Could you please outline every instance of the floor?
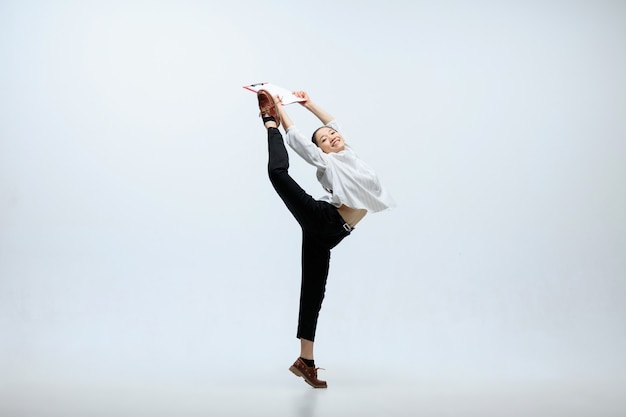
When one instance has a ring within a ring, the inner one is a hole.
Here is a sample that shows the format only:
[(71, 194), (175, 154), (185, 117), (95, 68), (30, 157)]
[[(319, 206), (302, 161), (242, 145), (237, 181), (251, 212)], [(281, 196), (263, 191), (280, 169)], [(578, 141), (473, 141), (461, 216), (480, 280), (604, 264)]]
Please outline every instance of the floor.
[(358, 416), (434, 416), (527, 417), (531, 416), (568, 417), (626, 417), (626, 392), (624, 383), (537, 382), (533, 383), (459, 381), (411, 382), (374, 378), (369, 381), (357, 381), (336, 377), (325, 391), (313, 389), (287, 372), (283, 376), (262, 381), (257, 378), (239, 381), (224, 379), (223, 383), (160, 383), (156, 382), (128, 383), (112, 382), (108, 383), (44, 384), (29, 383), (9, 384), (3, 383), (0, 387), (0, 416), (5, 417), (19, 417), (160, 416), (233, 416), (311, 417)]

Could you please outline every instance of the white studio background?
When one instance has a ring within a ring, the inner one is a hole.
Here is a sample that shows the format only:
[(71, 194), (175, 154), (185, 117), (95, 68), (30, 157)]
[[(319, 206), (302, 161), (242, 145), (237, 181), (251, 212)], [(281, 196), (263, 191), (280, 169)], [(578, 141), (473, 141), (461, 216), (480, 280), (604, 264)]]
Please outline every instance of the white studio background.
[[(2, 385), (152, 381), (211, 383), (246, 374), (248, 379), (266, 381), (276, 368), (282, 373), (298, 354), (295, 330), (299, 284), (299, 230), (266, 179), (266, 141), (254, 95), (240, 87), (259, 80), (308, 91), (313, 99), (341, 120), (350, 144), (378, 173), (399, 204), (396, 210), (368, 216), (335, 251), (318, 333), (317, 359), (338, 378), (366, 362), (369, 370), (394, 380), (621, 380), (626, 370), (626, 5), (620, 1), (411, 2), (339, 2), (61, 1), (3, 1), (0, 5), (0, 361)], [(292, 155), (292, 174), (314, 197), (322, 194), (312, 168)], [(304, 131), (318, 127), (314, 118), (297, 105), (290, 105), (290, 115)]]

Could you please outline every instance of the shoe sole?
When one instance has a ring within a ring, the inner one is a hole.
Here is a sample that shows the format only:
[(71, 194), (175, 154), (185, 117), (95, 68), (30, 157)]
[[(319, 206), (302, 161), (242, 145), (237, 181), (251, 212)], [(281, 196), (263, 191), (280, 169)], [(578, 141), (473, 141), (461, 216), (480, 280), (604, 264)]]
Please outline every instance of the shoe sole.
[(304, 379), (306, 383), (310, 385), (311, 387), (319, 389), (327, 388), (327, 386), (317, 386), (310, 382), (305, 376), (299, 369), (292, 365), (289, 369), (293, 374)]
[(260, 90), (257, 94), (258, 96), (261, 91), (267, 94), (267, 98), (270, 104), (268, 108), (268, 112), (271, 116), (275, 118), (277, 126), (278, 127), (280, 126), (282, 121), (278, 112), (277, 105), (270, 93), (266, 90)]

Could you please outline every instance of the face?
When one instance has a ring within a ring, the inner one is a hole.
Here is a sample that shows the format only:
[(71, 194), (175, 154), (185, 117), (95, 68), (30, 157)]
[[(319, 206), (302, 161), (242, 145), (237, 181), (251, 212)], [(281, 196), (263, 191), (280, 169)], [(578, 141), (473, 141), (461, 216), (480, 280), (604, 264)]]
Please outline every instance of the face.
[(339, 152), (345, 149), (345, 145), (342, 135), (335, 131), (335, 130), (328, 127), (325, 127), (320, 129), (316, 132), (315, 137), (317, 144), (321, 149), (325, 153)]

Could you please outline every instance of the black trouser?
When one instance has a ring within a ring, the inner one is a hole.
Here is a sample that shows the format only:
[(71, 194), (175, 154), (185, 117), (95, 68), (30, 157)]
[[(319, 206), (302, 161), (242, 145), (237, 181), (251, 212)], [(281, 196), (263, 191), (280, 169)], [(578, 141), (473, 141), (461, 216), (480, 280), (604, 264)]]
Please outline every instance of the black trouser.
[(268, 128), (268, 140), (269, 158), (268, 169), (270, 180), (279, 195), (302, 228), (302, 276), (297, 337), (314, 341), (317, 322), (324, 295), (329, 268), (330, 250), (349, 234), (351, 229), (339, 214), (336, 207), (326, 202), (316, 200), (306, 193), (288, 174), (289, 160), (282, 136), (277, 128)]

